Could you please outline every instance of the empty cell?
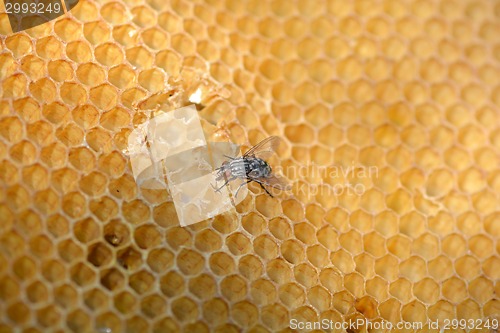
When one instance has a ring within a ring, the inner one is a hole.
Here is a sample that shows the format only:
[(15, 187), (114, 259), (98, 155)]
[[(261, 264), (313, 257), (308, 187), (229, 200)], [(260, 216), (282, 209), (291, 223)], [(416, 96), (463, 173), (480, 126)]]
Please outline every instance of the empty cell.
[(141, 310), (143, 314), (150, 318), (154, 318), (158, 317), (165, 312), (166, 308), (166, 302), (164, 298), (158, 295), (154, 294), (144, 298), (141, 303)]
[(174, 315), (179, 321), (184, 322), (191, 322), (198, 317), (198, 306), (194, 301), (187, 297), (180, 297), (172, 302), (172, 311)]
[(119, 251), (116, 255), (118, 264), (124, 268), (129, 271), (135, 271), (142, 266), (143, 262), (142, 254), (136, 249), (132, 247), (128, 247), (124, 249)]
[(148, 249), (153, 248), (160, 244), (162, 238), (161, 234), (155, 225), (149, 224), (151, 225), (144, 225), (137, 228), (134, 233), (134, 238), (136, 243), (140, 248), (144, 249)]
[(272, 304), (274, 305), (269, 305), (262, 308), (261, 313), (262, 320), (265, 325), (270, 329), (274, 331), (285, 328), (289, 322), (289, 317), (288, 312), (285, 307), (279, 304)]
[(203, 317), (209, 324), (216, 325), (220, 325), (226, 322), (229, 310), (228, 306), (223, 300), (218, 298), (213, 298), (215, 299), (210, 300), (203, 304)]
[[(83, 250), (77, 243), (70, 239), (68, 239), (63, 241), (58, 244), (58, 252), (62, 259), (68, 263), (70, 263), (75, 262), (75, 261), (84, 259), (84, 252)], [(58, 221), (58, 223), (61, 222), (65, 222), (63, 221)]]
[(102, 243), (98, 243), (93, 245), (88, 249), (88, 251), (87, 260), (92, 264), (97, 267), (106, 266), (110, 263), (112, 258), (112, 254), (111, 250), (106, 244)]
[(70, 274), (72, 281), (73, 281), (80, 286), (86, 286), (90, 285), (96, 281), (96, 274), (93, 269), (86, 264), (82, 263), (78, 263), (71, 268)]
[(430, 276), (431, 276), (437, 281), (443, 281), (446, 279), (451, 277), (454, 273), (453, 268), (453, 264), (451, 260), (445, 256), (441, 255), (427, 263), (427, 268)]
[(116, 309), (117, 310), (121, 313), (124, 314), (133, 313), (136, 308), (137, 304), (137, 301), (134, 295), (127, 291), (124, 291), (119, 293), (114, 296), (114, 305)]
[(123, 286), (125, 283), (125, 278), (121, 272), (119, 270), (115, 268), (110, 268), (112, 269), (105, 270), (101, 272), (100, 282), (102, 286), (111, 291), (120, 290)]

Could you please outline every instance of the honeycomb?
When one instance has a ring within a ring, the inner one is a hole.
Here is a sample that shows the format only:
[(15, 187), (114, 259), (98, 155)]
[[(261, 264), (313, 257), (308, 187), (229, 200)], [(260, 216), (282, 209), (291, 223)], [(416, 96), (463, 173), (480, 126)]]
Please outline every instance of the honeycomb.
[[(7, 14), (0, 14), (0, 185), (0, 332), (258, 332), (291, 331), (290, 320), (348, 322), (362, 318), (377, 322), (423, 322), (450, 319), (499, 319), (500, 310), (500, 119), (500, 2), (493, 0), (333, 0), (325, 1), (151, 0), (97, 1), (81, 0), (68, 14), (31, 29), (12, 34)], [(203, 93), (198, 108), (209, 141), (230, 141), (248, 147), (273, 134), (284, 139), (274, 163), (293, 184), (292, 191), (271, 198), (255, 185), (237, 209), (188, 227), (180, 227), (168, 190), (142, 188), (134, 181), (126, 149), (127, 137), (135, 127), (152, 117), (156, 105), (186, 106), (194, 90)], [(348, 332), (367, 331), (363, 325)]]

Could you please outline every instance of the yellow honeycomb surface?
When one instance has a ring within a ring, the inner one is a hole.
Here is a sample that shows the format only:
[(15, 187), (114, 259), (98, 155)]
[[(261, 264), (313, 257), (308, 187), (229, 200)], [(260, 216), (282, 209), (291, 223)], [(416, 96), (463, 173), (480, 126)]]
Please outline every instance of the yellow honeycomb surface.
[[(253, 0), (150, 0), (96, 1), (82, 0), (69, 14), (32, 29), (12, 34), (6, 13), (0, 19), (0, 332), (272, 332), (290, 329), (290, 321), (313, 322), (326, 319), (338, 322), (363, 318), (379, 322), (422, 322), (449, 319), (499, 319), (500, 305), (500, 2), (495, 0), (333, 0), (329, 1)], [(248, 147), (273, 134), (284, 141), (274, 161), (293, 184), (292, 192), (271, 198), (256, 186), (236, 210), (192, 226), (180, 228), (168, 191), (143, 189), (134, 181), (127, 153), (127, 138), (134, 127), (151, 117), (155, 105), (170, 103), (171, 107), (188, 104), (190, 95), (202, 86), (203, 99), (198, 108), (209, 140), (231, 141)]]

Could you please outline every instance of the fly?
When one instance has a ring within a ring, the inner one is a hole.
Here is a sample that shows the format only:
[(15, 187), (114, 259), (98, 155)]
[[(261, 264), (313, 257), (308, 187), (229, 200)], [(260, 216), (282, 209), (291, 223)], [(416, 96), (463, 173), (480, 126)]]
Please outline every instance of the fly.
[(273, 197), (266, 187), (267, 186), (281, 190), (289, 190), (289, 185), (286, 180), (273, 174), (271, 166), (264, 159), (276, 151), (280, 141), (279, 137), (272, 136), (265, 139), (247, 151), (243, 156), (235, 158), (229, 156), (225, 156), (231, 160), (224, 162), (217, 170), (216, 182), (225, 179), (224, 183), (221, 187), (214, 189), (218, 192), (231, 181), (238, 179), (246, 180), (237, 189), (235, 196), (236, 198), (242, 186), (253, 181), (259, 184), (269, 196)]

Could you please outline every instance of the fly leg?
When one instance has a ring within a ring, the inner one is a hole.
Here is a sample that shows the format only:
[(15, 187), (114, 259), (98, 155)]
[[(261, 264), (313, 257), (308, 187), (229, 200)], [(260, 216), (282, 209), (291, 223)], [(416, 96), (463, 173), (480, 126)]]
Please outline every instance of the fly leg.
[(274, 196), (264, 187), (262, 183), (258, 182), (261, 188), (264, 189), (267, 194), (272, 198), (274, 198)]
[(218, 187), (216, 187), (212, 184), (211, 183), (212, 188), (216, 191), (214, 192), (220, 192), (221, 189), (225, 186), (231, 181), (235, 179), (235, 177), (231, 177), (229, 178), (225, 178), (226, 181), (225, 181), (223, 185), (217, 188)]
[(220, 192), (221, 189), (229, 183), (231, 179), (227, 179), (223, 185), (217, 188), (212, 184), (211, 183), (212, 188), (216, 191), (214, 192)]
[(239, 192), (239, 191), (243, 185), (245, 185), (251, 182), (253, 180), (247, 180), (245, 184), (245, 182), (241, 184), (240, 185), (237, 189), (237, 190), (234, 196), (236, 198)]

